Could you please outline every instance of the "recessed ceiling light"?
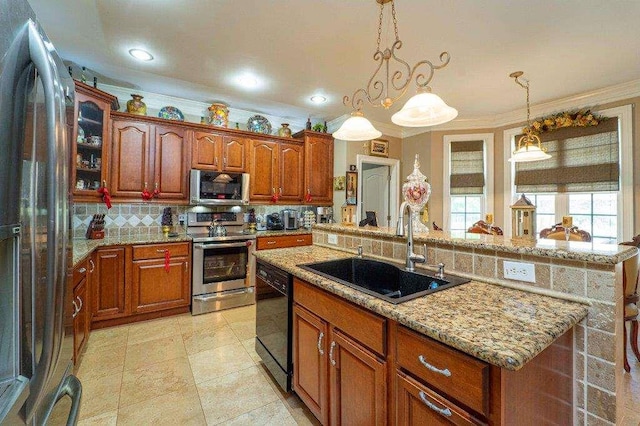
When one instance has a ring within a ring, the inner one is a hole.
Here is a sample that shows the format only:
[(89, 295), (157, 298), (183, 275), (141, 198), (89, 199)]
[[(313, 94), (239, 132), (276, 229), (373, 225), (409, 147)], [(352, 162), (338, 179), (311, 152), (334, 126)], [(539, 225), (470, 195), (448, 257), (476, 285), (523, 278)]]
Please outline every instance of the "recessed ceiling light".
[(312, 95), (310, 99), (313, 103), (320, 104), (326, 102), (327, 98), (325, 96), (319, 95)]
[(249, 88), (253, 88), (257, 86), (258, 84), (258, 80), (254, 77), (250, 75), (243, 75), (239, 77), (238, 77), (237, 81), (244, 87)]
[(135, 58), (142, 61), (150, 61), (154, 59), (154, 57), (148, 52), (144, 50), (135, 48), (137, 49), (131, 49), (129, 50), (129, 54)]

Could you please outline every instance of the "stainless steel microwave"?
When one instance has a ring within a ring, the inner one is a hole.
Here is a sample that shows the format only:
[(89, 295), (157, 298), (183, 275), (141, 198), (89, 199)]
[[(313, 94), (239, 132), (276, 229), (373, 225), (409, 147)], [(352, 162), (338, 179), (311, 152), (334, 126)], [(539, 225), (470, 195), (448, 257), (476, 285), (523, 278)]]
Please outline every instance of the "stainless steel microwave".
[(234, 173), (218, 172), (192, 169), (190, 173), (190, 205), (243, 205), (249, 203), (249, 174), (243, 173)]

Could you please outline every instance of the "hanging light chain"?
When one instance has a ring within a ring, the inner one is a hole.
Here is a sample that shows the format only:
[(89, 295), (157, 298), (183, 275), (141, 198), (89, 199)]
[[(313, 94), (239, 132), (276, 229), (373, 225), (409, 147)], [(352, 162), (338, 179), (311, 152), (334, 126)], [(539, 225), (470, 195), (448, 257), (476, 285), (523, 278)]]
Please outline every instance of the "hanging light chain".
[(380, 48), (381, 38), (383, 19), (384, 3), (380, 3), (380, 9), (379, 22), (377, 40), (377, 49), (379, 52)]
[(394, 2), (392, 0), (391, 2), (392, 16), (393, 20), (395, 36), (395, 40), (398, 41), (399, 41), (399, 37), (398, 30), (397, 20)]

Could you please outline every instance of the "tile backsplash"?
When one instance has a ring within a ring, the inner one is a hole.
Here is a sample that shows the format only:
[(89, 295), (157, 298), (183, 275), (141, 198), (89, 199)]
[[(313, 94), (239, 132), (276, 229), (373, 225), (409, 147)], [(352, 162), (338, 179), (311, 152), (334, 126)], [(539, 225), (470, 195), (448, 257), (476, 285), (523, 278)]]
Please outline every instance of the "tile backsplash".
[[(108, 210), (104, 204), (90, 203), (74, 203), (73, 208), (73, 238), (84, 238), (89, 224), (94, 214), (105, 214), (105, 233), (107, 237), (147, 235), (161, 232), (161, 222), (163, 210), (167, 205), (157, 204), (115, 204)], [(249, 208), (254, 208), (257, 215), (263, 215), (281, 211), (285, 209), (294, 209), (302, 212), (306, 210), (315, 210), (314, 206), (261, 205), (256, 206), (242, 206), (242, 213), (247, 212)], [(179, 224), (178, 216), (192, 210), (195, 206), (183, 205), (171, 205), (174, 226)], [(213, 207), (211, 211), (227, 211), (231, 207)]]

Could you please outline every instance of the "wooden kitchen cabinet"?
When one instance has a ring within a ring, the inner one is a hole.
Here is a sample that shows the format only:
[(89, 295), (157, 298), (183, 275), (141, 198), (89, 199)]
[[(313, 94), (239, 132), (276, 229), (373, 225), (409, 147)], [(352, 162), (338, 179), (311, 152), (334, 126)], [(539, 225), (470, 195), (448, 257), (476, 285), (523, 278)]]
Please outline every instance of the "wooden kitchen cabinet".
[(163, 126), (157, 125), (153, 129), (155, 142), (153, 146), (153, 155), (154, 159), (153, 166), (153, 185), (150, 190), (157, 188), (161, 193), (157, 196), (158, 200), (165, 200), (170, 199), (187, 201), (188, 197), (189, 154), (188, 147), (185, 136), (186, 131), (180, 127)]
[(192, 135), (192, 156), (191, 167), (197, 169), (203, 170), (222, 171), (241, 173), (247, 172), (249, 168), (249, 150), (250, 140), (246, 138), (229, 135), (223, 135), (218, 133), (201, 131), (194, 131)]
[[(132, 313), (142, 313), (180, 307), (189, 306), (191, 301), (189, 260), (191, 256), (190, 243), (177, 243), (173, 244), (155, 244), (133, 247), (132, 276)], [(165, 254), (168, 250), (169, 254), (168, 271), (165, 267)]]
[(294, 321), (293, 342), (294, 372), (293, 382), (294, 390), (323, 424), (355, 424), (382, 425), (387, 423), (387, 365), (384, 356), (386, 352), (386, 320), (338, 298), (294, 277)]
[(312, 234), (301, 234), (299, 235), (293, 235), (271, 236), (257, 237), (256, 242), (256, 249), (260, 250), (282, 248), (292, 247), (307, 246), (312, 244)]
[(250, 202), (270, 202), (271, 201), (279, 182), (278, 170), (279, 152), (279, 142), (263, 140), (250, 140), (250, 155), (251, 159), (250, 166)]
[(290, 143), (280, 142), (278, 178), (279, 183), (278, 187), (279, 195), (279, 202), (287, 204), (298, 204), (302, 203), (304, 194), (304, 147), (298, 143)]
[(128, 314), (125, 282), (125, 247), (112, 247), (110, 248), (100, 248), (96, 251), (95, 260), (95, 271), (93, 275), (92, 290), (92, 295), (93, 307), (92, 311), (93, 321), (117, 318), (124, 316)]
[(293, 377), (293, 388), (296, 393), (315, 416), (324, 424), (328, 424), (329, 413), (328, 365), (327, 360), (328, 348), (327, 341), (329, 336), (327, 323), (315, 315), (298, 305), (295, 305), (293, 311), (293, 364), (294, 368)]
[(112, 147), (110, 191), (113, 197), (127, 198), (140, 200), (142, 192), (146, 184), (150, 191), (153, 191), (153, 187), (149, 188), (149, 182), (152, 177), (151, 134), (151, 125), (131, 120), (114, 119), (112, 127)]
[(141, 194), (145, 187), (150, 193), (157, 189), (160, 193), (154, 198), (161, 201), (188, 202), (188, 184), (190, 149), (186, 136), (187, 131), (181, 126), (162, 125), (143, 121), (117, 117), (113, 119), (112, 130), (111, 173), (111, 195), (115, 198), (141, 200)]
[(333, 137), (329, 134), (304, 130), (306, 131), (295, 133), (294, 138), (302, 137), (304, 142), (305, 180), (304, 179), (305, 203), (316, 205), (333, 205), (333, 170), (334, 142)]
[(91, 309), (88, 296), (90, 287), (90, 274), (87, 268), (89, 261), (83, 261), (74, 268), (72, 281), (73, 291), (73, 301), (72, 299), (73, 312), (72, 316), (73, 320), (73, 356), (74, 364), (78, 364), (81, 355), (89, 336), (90, 328), (90, 313)]
[(108, 154), (110, 145), (109, 128), (111, 105), (117, 98), (100, 90), (75, 80), (75, 100), (72, 136), (71, 176), (70, 181), (73, 189), (74, 201), (81, 201), (96, 202), (101, 200), (97, 190), (103, 183), (109, 179), (108, 173), (109, 169)]

